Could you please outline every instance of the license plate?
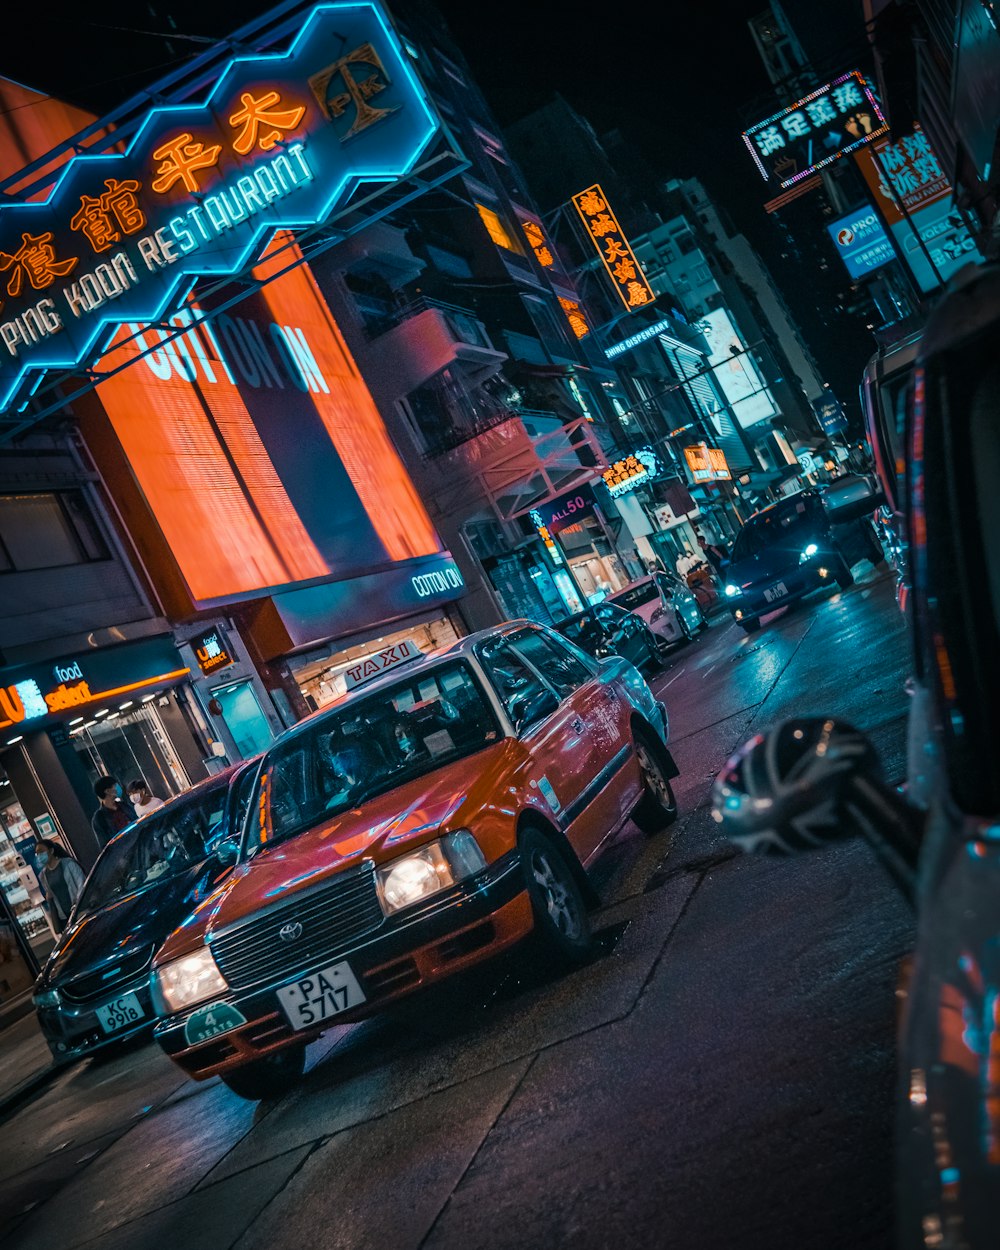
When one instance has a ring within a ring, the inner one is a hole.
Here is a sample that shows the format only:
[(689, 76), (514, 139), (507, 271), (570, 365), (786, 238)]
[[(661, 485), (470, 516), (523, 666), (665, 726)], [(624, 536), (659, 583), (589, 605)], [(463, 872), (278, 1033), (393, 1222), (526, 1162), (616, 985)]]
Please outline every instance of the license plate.
[(786, 585), (782, 582), (778, 582), (773, 586), (765, 589), (764, 594), (765, 598), (769, 603), (788, 595), (788, 591)]
[(365, 1002), (366, 997), (348, 963), (342, 961), (277, 991), (279, 1002), (293, 1028), (304, 1029)]
[(144, 1018), (145, 1014), (136, 994), (128, 993), (97, 1009), (96, 1014), (103, 1029), (106, 1033), (116, 1032)]

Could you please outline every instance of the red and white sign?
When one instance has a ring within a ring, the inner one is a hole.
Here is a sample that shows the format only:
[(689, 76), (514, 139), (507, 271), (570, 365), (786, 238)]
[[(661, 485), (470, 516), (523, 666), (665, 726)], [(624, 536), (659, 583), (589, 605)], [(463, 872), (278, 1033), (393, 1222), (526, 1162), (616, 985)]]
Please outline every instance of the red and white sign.
[(350, 691), (369, 682), (401, 664), (420, 658), (424, 652), (411, 640), (404, 640), (392, 646), (365, 656), (344, 671), (346, 689)]

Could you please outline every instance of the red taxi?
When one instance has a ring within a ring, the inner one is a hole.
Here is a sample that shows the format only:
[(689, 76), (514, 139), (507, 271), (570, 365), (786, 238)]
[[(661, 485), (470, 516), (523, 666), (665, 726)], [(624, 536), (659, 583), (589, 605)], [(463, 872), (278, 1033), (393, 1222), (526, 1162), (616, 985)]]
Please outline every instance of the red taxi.
[(368, 666), (390, 669), (281, 736), (262, 759), (236, 866), (228, 880), (171, 935), (155, 957), (151, 985), (160, 1020), (155, 1034), (166, 1052), (195, 1080), (219, 1075), (236, 1093), (253, 1100), (278, 1093), (302, 1074), (306, 1044), (330, 1026), (375, 1013), (391, 1001), (496, 954), (533, 932), (569, 964), (589, 957), (592, 942), (587, 912), (595, 897), (584, 870), (629, 815), (648, 833), (669, 824), (677, 812), (669, 780), (678, 774), (667, 747), (667, 715), (636, 669), (619, 657), (596, 661), (552, 630), (516, 621), (472, 636), (429, 656), (406, 649)]

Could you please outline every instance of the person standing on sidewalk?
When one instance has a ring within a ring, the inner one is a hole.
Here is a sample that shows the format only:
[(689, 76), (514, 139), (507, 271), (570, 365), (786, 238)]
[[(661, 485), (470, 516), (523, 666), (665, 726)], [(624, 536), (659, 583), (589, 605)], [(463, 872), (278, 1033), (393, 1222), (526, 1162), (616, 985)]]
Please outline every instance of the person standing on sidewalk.
[(131, 804), (125, 800), (123, 790), (116, 777), (104, 776), (95, 783), (94, 789), (99, 805), (92, 817), (92, 828), (102, 849), (114, 837), (136, 818)]
[(45, 894), (46, 905), (57, 933), (64, 929), (71, 913), (82, 892), (86, 876), (77, 861), (67, 854), (58, 842), (48, 839), (39, 839), (34, 846), (34, 859), (39, 871), (39, 879)]

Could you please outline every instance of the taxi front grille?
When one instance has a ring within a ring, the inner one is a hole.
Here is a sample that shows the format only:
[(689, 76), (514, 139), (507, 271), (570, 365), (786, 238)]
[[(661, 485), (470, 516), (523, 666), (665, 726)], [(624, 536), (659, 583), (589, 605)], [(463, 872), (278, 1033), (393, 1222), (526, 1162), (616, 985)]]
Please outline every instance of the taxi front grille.
[(108, 998), (113, 990), (137, 977), (149, 967), (154, 948), (149, 947), (95, 971), (76, 977), (58, 987), (60, 995), (72, 1003), (83, 1004)]
[(376, 930), (385, 921), (376, 893), (373, 865), (369, 864), (338, 875), (333, 881), (303, 893), (299, 899), (270, 908), (209, 937), (210, 949), (225, 979), (234, 989), (244, 989), (314, 970), (334, 960), (360, 938)]

